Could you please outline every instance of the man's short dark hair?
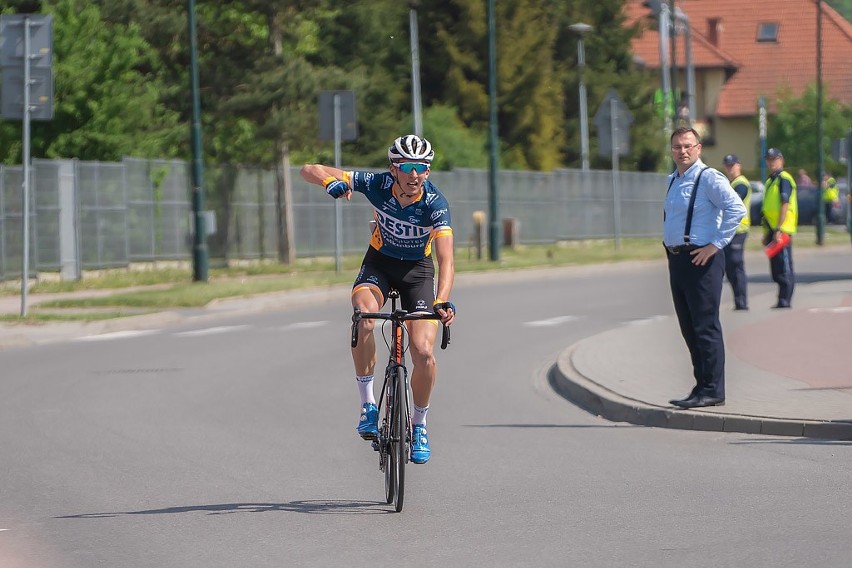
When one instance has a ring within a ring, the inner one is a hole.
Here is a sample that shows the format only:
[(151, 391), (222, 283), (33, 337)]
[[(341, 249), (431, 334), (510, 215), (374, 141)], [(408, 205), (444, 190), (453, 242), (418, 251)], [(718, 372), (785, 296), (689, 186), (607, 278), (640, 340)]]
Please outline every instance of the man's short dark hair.
[(674, 137), (683, 135), (687, 133), (692, 133), (696, 139), (697, 143), (701, 145), (701, 138), (698, 132), (694, 128), (688, 127), (678, 127), (672, 134), (670, 138), (670, 142), (673, 142)]

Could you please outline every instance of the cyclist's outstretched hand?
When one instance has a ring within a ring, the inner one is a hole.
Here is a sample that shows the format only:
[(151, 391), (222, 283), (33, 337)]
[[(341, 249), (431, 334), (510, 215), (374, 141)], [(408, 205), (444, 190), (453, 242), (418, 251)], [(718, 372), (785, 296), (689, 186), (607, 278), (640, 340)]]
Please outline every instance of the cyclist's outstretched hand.
[(351, 194), (350, 189), (347, 183), (341, 180), (336, 179), (332, 177), (330, 177), (323, 181), (323, 185), (329, 195), (336, 199), (345, 196), (349, 199), (351, 199)]
[(441, 320), (444, 325), (450, 325), (454, 318), (456, 311), (456, 307), (452, 302), (436, 299), (433, 305), (434, 312), (441, 317)]

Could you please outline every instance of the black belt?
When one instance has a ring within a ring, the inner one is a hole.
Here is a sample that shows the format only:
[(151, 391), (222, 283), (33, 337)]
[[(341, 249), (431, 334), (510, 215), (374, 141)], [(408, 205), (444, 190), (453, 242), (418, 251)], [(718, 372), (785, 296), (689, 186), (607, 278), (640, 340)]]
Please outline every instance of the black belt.
[(672, 246), (664, 245), (664, 248), (671, 254), (678, 254), (695, 250), (701, 248), (700, 246), (691, 244), (680, 245)]

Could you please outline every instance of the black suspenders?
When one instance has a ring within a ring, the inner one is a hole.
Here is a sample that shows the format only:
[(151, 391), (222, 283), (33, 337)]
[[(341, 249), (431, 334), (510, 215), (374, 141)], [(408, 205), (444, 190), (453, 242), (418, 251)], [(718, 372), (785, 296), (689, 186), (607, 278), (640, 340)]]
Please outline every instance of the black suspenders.
[[(692, 221), (694, 206), (697, 194), (699, 183), (702, 175), (710, 166), (701, 169), (695, 180), (690, 198), (689, 206), (687, 214), (684, 236), (684, 243), (690, 243), (690, 233)], [(673, 176), (667, 190), (667, 195), (670, 190), (676, 177), (677, 176)]]

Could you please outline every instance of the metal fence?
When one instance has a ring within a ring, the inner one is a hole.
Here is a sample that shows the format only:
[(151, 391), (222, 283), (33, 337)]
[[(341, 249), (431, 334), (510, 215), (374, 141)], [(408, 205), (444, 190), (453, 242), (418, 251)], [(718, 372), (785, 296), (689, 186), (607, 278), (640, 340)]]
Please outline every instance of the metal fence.
[[(76, 277), (84, 270), (129, 266), (133, 263), (192, 259), (190, 173), (188, 163), (180, 161), (126, 159), (119, 163), (87, 162), (72, 160), (34, 160), (32, 168), (30, 235), (30, 272), (60, 272), (63, 277)], [(563, 240), (661, 236), (662, 230), (662, 204), (665, 175), (649, 173), (619, 172), (616, 193), (611, 171), (558, 170), (551, 172), (504, 171), (498, 173), (499, 215), (505, 226), (511, 226), (519, 243), (545, 243)], [(277, 259), (278, 209), (276, 195), (276, 171), (232, 166), (209, 166), (203, 171), (210, 259)], [(333, 256), (335, 252), (335, 202), (318, 188), (303, 181), (294, 167), (291, 173), (295, 245), (298, 257)], [(429, 177), (445, 194), (450, 202), (456, 246), (469, 247), (475, 239), (474, 212), (489, 210), (487, 170), (459, 169), (433, 172)], [(22, 266), (22, 166), (0, 166), (0, 280), (20, 278)], [(359, 253), (366, 248), (372, 207), (357, 196), (341, 208), (343, 253)]]

